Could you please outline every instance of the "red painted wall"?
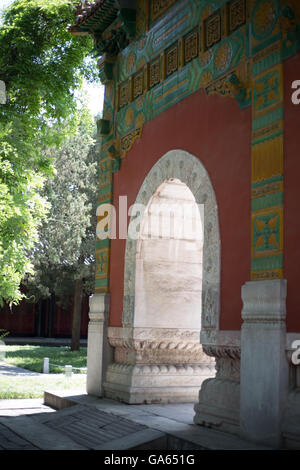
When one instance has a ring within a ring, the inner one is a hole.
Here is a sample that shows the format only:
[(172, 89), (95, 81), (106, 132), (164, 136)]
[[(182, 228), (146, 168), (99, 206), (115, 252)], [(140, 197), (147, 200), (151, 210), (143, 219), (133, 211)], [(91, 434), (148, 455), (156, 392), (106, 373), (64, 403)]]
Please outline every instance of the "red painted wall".
[(13, 306), (12, 310), (6, 305), (1, 309), (0, 314), (0, 328), (6, 330), (12, 335), (27, 336), (34, 335), (34, 305), (26, 302), (22, 301), (19, 306)]
[[(235, 100), (217, 95), (208, 96), (201, 90), (175, 105), (144, 125), (141, 139), (137, 140), (122, 162), (121, 170), (114, 175), (114, 205), (118, 208), (118, 196), (128, 195), (128, 207), (133, 204), (144, 179), (154, 164), (169, 150), (182, 149), (198, 157), (208, 172), (215, 191), (218, 204), (221, 239), (221, 312), (220, 324), (222, 329), (240, 329), (242, 304), (241, 297), (241, 286), (250, 278), (250, 218), (251, 150), (251, 109), (240, 110)], [(110, 280), (111, 303), (110, 326), (121, 326), (123, 302), (124, 259), (125, 240), (112, 240), (111, 251)]]
[[(69, 309), (64, 309), (58, 305), (55, 306), (55, 309), (53, 321), (53, 337), (67, 337), (71, 336), (72, 332), (72, 321), (73, 303), (67, 308)], [(86, 339), (88, 326), (89, 296), (84, 296), (82, 305), (81, 322), (81, 337)]]
[(300, 271), (300, 182), (300, 154), (299, 150), (300, 118), (300, 105), (294, 105), (291, 100), (292, 90), (291, 85), (294, 80), (300, 80), (300, 53), (298, 55), (286, 61), (284, 65), (285, 89), (285, 104), (284, 121), (285, 143), (285, 157), (284, 182), (285, 186), (284, 193), (285, 204), (284, 221), (284, 276), (287, 280), (287, 329), (291, 332), (300, 332), (300, 302), (299, 293)]
[[(11, 336), (35, 336), (35, 305), (33, 304), (22, 301), (19, 306), (14, 306), (12, 312), (6, 304), (0, 311), (0, 329), (4, 329), (9, 332)], [(52, 334), (53, 337), (71, 337), (72, 331), (72, 305), (66, 309), (62, 309), (57, 303), (54, 310)], [(86, 295), (83, 299), (81, 322), (81, 338), (86, 338), (88, 327), (89, 297)], [(48, 320), (50, 301), (43, 304), (44, 311), (45, 335), (49, 337)]]

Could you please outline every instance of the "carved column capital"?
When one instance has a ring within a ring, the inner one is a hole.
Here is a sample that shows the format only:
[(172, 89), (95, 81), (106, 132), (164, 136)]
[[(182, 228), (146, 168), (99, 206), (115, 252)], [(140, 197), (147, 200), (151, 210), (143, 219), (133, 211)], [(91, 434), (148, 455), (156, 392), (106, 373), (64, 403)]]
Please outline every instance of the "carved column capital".
[(286, 318), (286, 305), (287, 283), (285, 279), (275, 279), (277, 280), (257, 281), (251, 281), (242, 286), (242, 298), (243, 302), (242, 319), (247, 323), (259, 322), (272, 323), (284, 322)]
[(108, 312), (109, 308), (109, 302), (110, 298), (109, 294), (94, 294), (90, 296), (89, 301), (89, 316), (90, 322), (96, 323), (97, 322), (104, 322), (105, 320), (105, 314)]

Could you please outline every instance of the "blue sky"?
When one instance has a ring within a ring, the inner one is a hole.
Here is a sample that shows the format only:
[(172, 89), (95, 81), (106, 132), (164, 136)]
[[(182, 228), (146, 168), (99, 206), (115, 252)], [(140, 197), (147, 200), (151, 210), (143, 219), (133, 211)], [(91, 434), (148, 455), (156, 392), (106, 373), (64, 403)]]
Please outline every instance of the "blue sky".
[[(91, 84), (84, 83), (84, 90), (86, 91), (88, 99), (88, 104), (91, 111), (94, 116), (102, 112), (103, 104), (104, 92), (104, 88), (101, 84), (99, 79), (99, 84), (89, 85)], [(8, 6), (15, 0), (0, 0), (0, 13)]]
[(12, 3), (12, 0), (0, 0), (0, 9), (4, 9), (5, 8), (11, 3)]

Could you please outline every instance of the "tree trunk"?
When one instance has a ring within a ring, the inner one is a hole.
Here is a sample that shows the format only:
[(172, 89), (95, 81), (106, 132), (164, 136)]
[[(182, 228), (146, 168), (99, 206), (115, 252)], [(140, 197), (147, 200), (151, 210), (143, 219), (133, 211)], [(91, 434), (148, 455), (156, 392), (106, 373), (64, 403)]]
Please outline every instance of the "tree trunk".
[(35, 302), (35, 309), (34, 326), (35, 336), (40, 337), (41, 335), (41, 324), (42, 306), (42, 301), (40, 298), (36, 304)]
[(81, 320), (82, 304), (83, 284), (83, 280), (78, 278), (75, 282), (75, 289), (74, 302), (73, 311), (72, 326), (72, 330), (71, 351), (78, 351), (80, 348), (80, 340)]
[(50, 304), (48, 314), (48, 332), (47, 336), (51, 338), (53, 337), (53, 326), (54, 316), (56, 301), (56, 297), (54, 293), (52, 293), (50, 299)]

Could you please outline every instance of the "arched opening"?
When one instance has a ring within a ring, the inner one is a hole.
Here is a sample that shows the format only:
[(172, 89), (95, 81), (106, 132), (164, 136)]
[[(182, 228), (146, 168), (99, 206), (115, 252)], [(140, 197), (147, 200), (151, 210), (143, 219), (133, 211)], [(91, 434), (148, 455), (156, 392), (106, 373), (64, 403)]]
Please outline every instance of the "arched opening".
[(141, 222), (136, 255), (135, 296), (135, 309), (133, 326), (148, 328), (166, 328), (199, 330), (199, 340), (200, 342), (202, 275), (203, 241), (203, 226), (200, 214), (201, 206), (198, 206), (192, 193), (186, 184), (175, 178), (170, 178), (160, 185), (149, 201)]
[[(130, 403), (196, 402), (202, 383), (208, 378), (215, 376), (215, 358), (204, 353), (203, 345), (216, 343), (219, 327), (220, 265), (220, 246), (218, 213), (215, 195), (209, 176), (199, 159), (182, 150), (172, 150), (159, 159), (149, 172), (139, 190), (130, 219), (125, 254), (124, 287), (122, 327), (108, 327), (109, 344), (114, 348), (114, 362), (108, 366), (104, 386), (105, 396)], [(139, 208), (142, 216), (137, 217)]]

